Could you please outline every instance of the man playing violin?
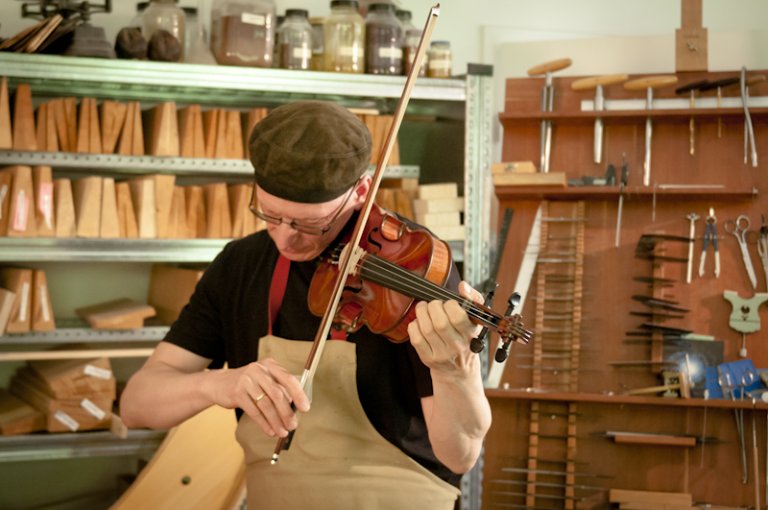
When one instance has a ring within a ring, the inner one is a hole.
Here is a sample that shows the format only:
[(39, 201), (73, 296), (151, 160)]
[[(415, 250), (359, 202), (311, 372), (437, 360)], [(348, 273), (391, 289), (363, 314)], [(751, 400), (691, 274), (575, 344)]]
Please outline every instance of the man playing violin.
[[(341, 340), (327, 341), (311, 390), (306, 394), (298, 380), (321, 320), (308, 312), (308, 288), (320, 256), (339, 243), (352, 226), (372, 184), (366, 172), (370, 162), (371, 138), (366, 126), (351, 113), (332, 103), (308, 101), (279, 106), (255, 127), (250, 138), (250, 155), (256, 173), (251, 211), (266, 222), (266, 230), (229, 243), (207, 269), (185, 309), (143, 367), (129, 381), (121, 399), (121, 416), (128, 427), (171, 428), (212, 405), (235, 409), (239, 419), (236, 436), (245, 453), (249, 508), (286, 510), (290, 509), (453, 508), (460, 492), (457, 488), (461, 475), (474, 466), (491, 422), (490, 407), (484, 394), (479, 357), (470, 351), (470, 340), (478, 331), (456, 300), (421, 302), (415, 306), (416, 317), (407, 327), (410, 342), (396, 343), (363, 327)], [(454, 265), (447, 284), (468, 299), (483, 301), (479, 293), (461, 281)], [(276, 439), (286, 437), (296, 428), (295, 437), (276, 465), (270, 463)]]

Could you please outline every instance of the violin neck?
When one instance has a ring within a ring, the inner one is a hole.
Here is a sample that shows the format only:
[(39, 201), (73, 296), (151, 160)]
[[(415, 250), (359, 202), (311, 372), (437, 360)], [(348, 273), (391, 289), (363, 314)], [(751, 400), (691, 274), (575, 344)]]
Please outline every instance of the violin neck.
[(455, 300), (466, 310), (470, 318), (476, 323), (496, 330), (502, 318), (496, 314), (451, 291), (420, 276), (396, 264), (374, 254), (367, 254), (361, 259), (358, 269), (358, 276), (364, 279), (421, 301), (429, 301), (438, 300), (442, 301)]

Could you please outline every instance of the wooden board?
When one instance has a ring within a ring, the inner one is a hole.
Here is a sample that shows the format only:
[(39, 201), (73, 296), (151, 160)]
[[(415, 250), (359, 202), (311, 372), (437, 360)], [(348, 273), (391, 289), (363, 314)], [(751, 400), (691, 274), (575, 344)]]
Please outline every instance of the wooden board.
[(129, 104), (106, 100), (100, 105), (101, 142), (102, 153), (111, 154), (115, 152), (120, 134), (124, 126)]
[(54, 180), (55, 227), (55, 237), (60, 238), (67, 238), (76, 237), (77, 233), (76, 226), (76, 216), (71, 181), (65, 178)]
[(178, 130), (176, 106), (174, 102), (165, 102), (157, 106), (146, 112), (145, 131), (148, 141), (149, 155), (156, 156), (179, 156), (180, 152), (179, 147), (179, 134)]
[(87, 321), (93, 329), (134, 329), (143, 327), (144, 319), (155, 315), (155, 311), (153, 307), (149, 305), (137, 302), (128, 298), (122, 298), (110, 301), (76, 309), (76, 314)]
[(6, 235), (10, 237), (33, 237), (37, 235), (34, 202), (34, 189), (32, 175), (32, 169), (27, 166), (20, 165), (9, 167), (12, 181), (10, 191), (9, 199), (8, 225)]
[[(233, 411), (213, 406), (172, 429), (150, 462), (140, 473), (137, 479), (111, 508), (111, 510), (126, 510), (138, 508), (172, 509), (183, 508), (226, 509), (234, 507), (241, 493), (241, 487), (244, 483), (244, 463), (242, 450), (235, 439), (236, 422)], [(188, 484), (178, 483), (182, 479), (190, 480)]]
[(157, 238), (169, 238), (169, 227), (171, 207), (172, 207), (173, 193), (176, 176), (169, 174), (157, 174), (152, 176), (154, 181), (155, 197), (155, 206), (156, 234)]
[(205, 157), (205, 141), (203, 132), (202, 113), (199, 105), (190, 105), (178, 110), (178, 123), (180, 146), (180, 153), (181, 157), (190, 158), (200, 158)]
[(4, 334), (8, 325), (16, 298), (16, 293), (5, 288), (0, 287), (0, 335)]
[(129, 182), (119, 182), (115, 184), (116, 196), (116, 205), (118, 217), (119, 237), (124, 238), (133, 239), (138, 238), (138, 229), (136, 213), (133, 204), (130, 186)]
[(92, 176), (75, 179), (73, 183), (73, 193), (75, 209), (76, 223), (76, 236), (84, 238), (98, 238), (100, 233), (101, 204), (103, 185), (103, 178), (98, 176)]
[(38, 151), (31, 89), (28, 84), (19, 84), (16, 89), (15, 93), (13, 117), (13, 149), (23, 151)]
[(114, 399), (116, 395), (116, 382), (110, 360), (104, 356), (99, 358), (34, 361), (29, 362), (29, 369), (39, 381), (42, 391), (53, 398), (64, 399), (80, 397), (97, 394)]
[(132, 202), (135, 210), (138, 232), (138, 237), (142, 239), (151, 239), (157, 237), (156, 204), (155, 193), (155, 182), (153, 178), (149, 177), (138, 177), (129, 180)]
[(22, 400), (8, 392), (4, 389), (0, 388), (0, 435), (14, 435), (27, 434), (45, 429), (45, 418), (44, 414)]
[(0, 149), (9, 149), (13, 148), (13, 133), (11, 121), (10, 102), (7, 77), (0, 77)]
[(0, 170), (0, 236), (4, 237), (7, 236), (9, 221), (9, 217), (11, 198), (11, 192), (13, 172), (11, 168)]
[(120, 227), (118, 214), (116, 192), (114, 179), (110, 177), (104, 177), (102, 181), (101, 206), (100, 211), (99, 238), (116, 238), (120, 237)]
[(232, 236), (232, 226), (230, 212), (229, 201), (226, 184), (222, 182), (209, 184), (203, 186), (205, 198), (206, 222), (206, 238), (228, 238)]
[(187, 238), (205, 238), (207, 230), (206, 223), (206, 207), (204, 194), (202, 186), (187, 186), (184, 188), (186, 201), (186, 213), (188, 232)]
[(52, 176), (52, 170), (50, 166), (37, 166), (32, 168), (32, 172), (34, 193), (36, 232), (36, 237), (53, 237), (55, 232), (55, 217), (54, 188)]
[(4, 288), (12, 292), (15, 296), (10, 312), (10, 316), (5, 328), (6, 333), (28, 333), (31, 329), (32, 285), (32, 269), (9, 267), (4, 267), (0, 269), (0, 285)]
[(32, 291), (31, 330), (36, 332), (51, 331), (56, 328), (55, 320), (46, 276), (43, 270), (37, 269), (33, 271), (32, 280)]

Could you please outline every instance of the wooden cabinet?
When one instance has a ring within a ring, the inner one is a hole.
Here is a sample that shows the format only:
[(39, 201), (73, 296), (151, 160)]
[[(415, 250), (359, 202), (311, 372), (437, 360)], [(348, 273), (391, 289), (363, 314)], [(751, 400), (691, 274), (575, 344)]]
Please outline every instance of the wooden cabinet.
[[(539, 346), (514, 346), (498, 388), (489, 389), (495, 420), (487, 441), (483, 487), (483, 507), (592, 508), (606, 507), (611, 489), (690, 493), (694, 502), (738, 506), (765, 504), (767, 404), (702, 398), (700, 380), (694, 399), (626, 395), (630, 390), (660, 385), (663, 368), (677, 369), (668, 354), (674, 341), (664, 339), (660, 329), (644, 329), (643, 322), (714, 336), (722, 347), (722, 362), (738, 361), (743, 337), (728, 325), (732, 307), (722, 294), (731, 289), (746, 299), (766, 290), (766, 278), (754, 240), (747, 245), (758, 280), (755, 289), (749, 281), (736, 238), (724, 230), (725, 221), (748, 215), (752, 230), (758, 230), (767, 208), (768, 109), (764, 106), (768, 85), (760, 83), (749, 90), (755, 104), (750, 108), (760, 167), (744, 163), (744, 112), (739, 103), (738, 85), (722, 90), (719, 108), (715, 90), (697, 95), (698, 107), (690, 109), (686, 97), (675, 96), (674, 86), (655, 90), (656, 109), (644, 111), (645, 95), (616, 85), (605, 88), (605, 97), (616, 107), (597, 114), (581, 102), (594, 99), (592, 93), (572, 91), (570, 85), (577, 77), (554, 78), (555, 104), (553, 113), (541, 113), (539, 97), (544, 79), (507, 79), (505, 109), (499, 116), (504, 129), (502, 161), (539, 161), (540, 120), (551, 120), (553, 128), (550, 172), (564, 172), (569, 180), (604, 176), (610, 163), (619, 172), (625, 161), (629, 170), (628, 186), (621, 192), (619, 186), (541, 187), (498, 186), (496, 192), (501, 210), (512, 207), (514, 214), (501, 263), (499, 297), (513, 292), (526, 250), (541, 249), (523, 312), (528, 325), (536, 324)], [(565, 260), (575, 252), (558, 253), (577, 242), (576, 231), (561, 228), (538, 246), (526, 246), (540, 204), (547, 204), (542, 222), (583, 226), (582, 272)], [(687, 241), (660, 242), (655, 260), (637, 257), (641, 235), (689, 237), (688, 213), (699, 214), (695, 229), (692, 282), (686, 283)], [(697, 276), (704, 232), (704, 219), (713, 208), (722, 270), (716, 278), (711, 245), (703, 276)], [(757, 368), (768, 367), (767, 324), (746, 338), (747, 356)], [(642, 185), (646, 120), (650, 115), (653, 129), (650, 186)], [(604, 121), (604, 156), (600, 166), (593, 162), (593, 124), (598, 115)], [(666, 320), (662, 310), (646, 307), (637, 296), (666, 299), (685, 310)], [(678, 85), (739, 75), (735, 72), (678, 74)], [(619, 242), (616, 227), (620, 195), (623, 200)], [(736, 416), (743, 416), (743, 448), (736, 427)], [(678, 342), (677, 354), (699, 350)], [(742, 483), (742, 451), (745, 456), (747, 483)], [(583, 202), (583, 218), (572, 212), (578, 202)], [(692, 440), (693, 446), (669, 445)], [(693, 128), (694, 154), (689, 153)], [(638, 279), (653, 277), (652, 285)], [(683, 259), (676, 263), (662, 256)]]

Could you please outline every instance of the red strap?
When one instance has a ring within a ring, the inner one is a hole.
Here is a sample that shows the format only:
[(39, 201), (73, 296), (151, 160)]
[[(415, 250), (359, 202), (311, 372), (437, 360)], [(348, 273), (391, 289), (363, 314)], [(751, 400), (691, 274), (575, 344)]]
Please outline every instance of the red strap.
[(277, 318), (285, 292), (290, 269), (290, 260), (280, 254), (278, 257), (277, 263), (273, 272), (270, 289), (268, 308), (268, 316), (269, 320), (268, 329), (268, 333), (272, 335), (272, 326), (275, 322)]

